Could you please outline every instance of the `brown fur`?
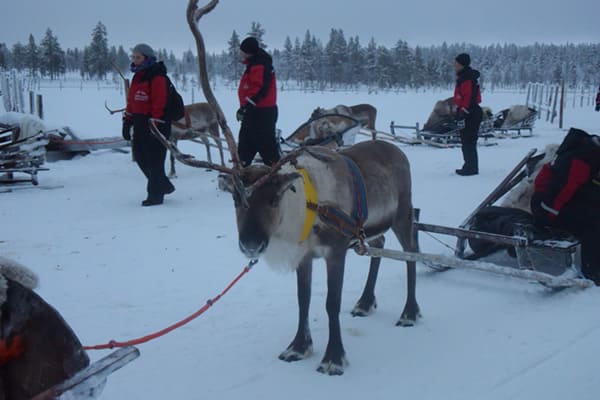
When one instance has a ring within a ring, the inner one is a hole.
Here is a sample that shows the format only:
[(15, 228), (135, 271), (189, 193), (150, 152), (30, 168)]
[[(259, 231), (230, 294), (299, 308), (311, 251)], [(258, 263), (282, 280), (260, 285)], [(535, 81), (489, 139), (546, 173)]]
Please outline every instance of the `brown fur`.
[[(170, 141), (176, 146), (178, 140), (188, 140), (196, 142), (200, 142), (206, 146), (207, 156), (210, 163), (212, 163), (210, 147), (211, 145), (209, 136), (211, 136), (219, 150), (221, 165), (225, 164), (222, 142), (220, 138), (220, 130), (216, 114), (208, 103), (195, 103), (185, 106), (186, 117), (172, 124), (172, 131)], [(171, 167), (169, 177), (176, 177), (174, 157), (171, 153)]]
[[(311, 234), (306, 241), (298, 244), (298, 236), (304, 220), (305, 204), (303, 181), (293, 168), (283, 169), (273, 174), (262, 186), (252, 187), (254, 183), (271, 170), (263, 166), (253, 166), (243, 170), (242, 177), (246, 192), (234, 192), (240, 248), (250, 258), (264, 256), (271, 265), (289, 263), (289, 267), (297, 271), (300, 322), (296, 336), (289, 348), (279, 356), (283, 361), (295, 361), (308, 355), (313, 344), (308, 327), (308, 309), (312, 263), (314, 258), (325, 258), (327, 264), (328, 282), (327, 309), (330, 322), (330, 339), (320, 369), (321, 373), (342, 374), (345, 357), (339, 325), (339, 311), (346, 252), (354, 241), (317, 218)], [(348, 157), (357, 164), (363, 177), (367, 194), (369, 216), (363, 227), (372, 247), (382, 247), (384, 242), (383, 234), (391, 228), (405, 251), (416, 251), (412, 227), (411, 177), (409, 163), (403, 152), (394, 145), (379, 141), (361, 143), (339, 153), (323, 147), (311, 147), (310, 154), (302, 153), (298, 156), (296, 166), (307, 171), (319, 195), (319, 204), (331, 205), (351, 216), (354, 203), (353, 177), (343, 157)], [(416, 277), (415, 262), (407, 264), (407, 297), (405, 307), (398, 325), (412, 325), (420, 315), (415, 293)], [(352, 313), (357, 316), (366, 316), (376, 307), (374, 291), (380, 260), (373, 258), (364, 292)]]

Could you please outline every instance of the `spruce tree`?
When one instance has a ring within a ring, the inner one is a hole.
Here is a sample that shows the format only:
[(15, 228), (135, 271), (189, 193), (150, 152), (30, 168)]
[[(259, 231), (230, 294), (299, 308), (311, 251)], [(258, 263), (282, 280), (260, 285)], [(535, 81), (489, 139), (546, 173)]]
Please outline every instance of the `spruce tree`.
[(110, 63), (106, 26), (99, 21), (92, 33), (92, 40), (87, 49), (87, 71), (92, 78), (104, 79), (111, 66)]
[(39, 71), (40, 63), (39, 49), (32, 34), (29, 35), (28, 43), (24, 50), (24, 67), (29, 70), (30, 75), (34, 75)]
[(240, 38), (236, 31), (234, 30), (231, 37), (228, 42), (228, 46), (226, 68), (226, 79), (232, 82), (237, 81), (240, 77), (242, 73), (242, 68), (243, 66), (241, 62), (240, 51)]
[(247, 35), (256, 38), (259, 43), (259, 46), (263, 49), (267, 49), (267, 45), (264, 42), (264, 36), (266, 32), (266, 31), (262, 26), (260, 22), (255, 22), (255, 21), (251, 23), (251, 28)]
[(48, 28), (44, 37), (40, 44), (40, 57), (41, 71), (43, 75), (49, 75), (51, 80), (53, 80), (61, 74), (65, 73), (66, 69), (65, 53), (62, 49), (56, 37), (50, 28)]

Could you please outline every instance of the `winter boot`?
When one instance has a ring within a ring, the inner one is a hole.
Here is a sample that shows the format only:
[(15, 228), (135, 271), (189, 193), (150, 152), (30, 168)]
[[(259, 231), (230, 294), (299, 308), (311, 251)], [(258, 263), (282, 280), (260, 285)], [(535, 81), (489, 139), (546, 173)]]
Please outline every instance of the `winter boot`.
[(142, 202), (142, 207), (146, 207), (164, 204), (163, 203), (164, 199), (164, 195), (160, 194), (162, 195), (149, 195), (147, 199)]

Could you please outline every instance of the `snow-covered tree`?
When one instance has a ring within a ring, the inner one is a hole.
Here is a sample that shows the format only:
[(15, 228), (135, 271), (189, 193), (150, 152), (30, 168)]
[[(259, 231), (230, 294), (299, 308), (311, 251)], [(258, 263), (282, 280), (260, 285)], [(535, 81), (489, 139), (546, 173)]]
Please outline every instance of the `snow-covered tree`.
[(241, 63), (240, 50), (240, 38), (237, 32), (234, 30), (231, 37), (228, 42), (227, 59), (227, 66), (226, 77), (228, 81), (234, 82), (239, 79), (243, 71), (243, 64)]
[(98, 22), (92, 33), (92, 40), (87, 49), (86, 56), (87, 71), (90, 76), (102, 79), (104, 78), (111, 67), (110, 63), (107, 33), (106, 28), (102, 22)]
[(40, 68), (43, 75), (49, 75), (50, 79), (52, 80), (56, 78), (61, 74), (65, 73), (66, 69), (65, 54), (60, 45), (56, 36), (55, 36), (50, 28), (48, 28), (45, 35), (40, 44)]
[(32, 34), (29, 35), (28, 43), (24, 50), (24, 67), (28, 69), (30, 74), (33, 75), (39, 71), (40, 66), (40, 62), (39, 49)]
[(251, 27), (250, 30), (247, 35), (251, 37), (253, 37), (257, 39), (261, 48), (266, 49), (267, 49), (267, 46), (264, 42), (264, 36), (266, 32), (266, 31), (262, 26), (260, 22), (255, 22), (255, 21), (251, 23)]
[(0, 69), (4, 69), (8, 68), (9, 56), (9, 51), (5, 43), (0, 43)]

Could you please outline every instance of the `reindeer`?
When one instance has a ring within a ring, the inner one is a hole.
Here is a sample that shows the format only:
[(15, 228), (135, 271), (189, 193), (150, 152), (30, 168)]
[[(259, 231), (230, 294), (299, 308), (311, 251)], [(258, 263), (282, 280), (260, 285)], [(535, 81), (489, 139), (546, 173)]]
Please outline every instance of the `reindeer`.
[(331, 109), (324, 109), (320, 107), (316, 108), (311, 115), (311, 119), (316, 119), (324, 115), (333, 115), (337, 114), (351, 117), (359, 121), (362, 126), (370, 130), (375, 130), (375, 126), (377, 113), (377, 109), (373, 106), (369, 104), (358, 104), (360, 105), (351, 106), (339, 105)]
[[(211, 107), (208, 103), (195, 103), (185, 106), (185, 116), (181, 120), (172, 122), (172, 130), (170, 139), (176, 147), (178, 140), (188, 140), (205, 145), (208, 159), (212, 164), (211, 147), (216, 146), (219, 151), (221, 165), (225, 165), (223, 145), (220, 135), (219, 124), (215, 114)], [(170, 168), (169, 177), (176, 177), (175, 162), (173, 155), (171, 153), (170, 160)], [(125, 111), (125, 108), (114, 110), (110, 109), (105, 101), (105, 107), (111, 115)], [(211, 137), (215, 144), (210, 143)]]
[[(406, 251), (416, 251), (417, 247), (412, 233), (413, 211), (411, 200), (411, 181), (409, 163), (402, 151), (394, 145), (379, 141), (361, 143), (339, 153), (323, 147), (305, 147), (289, 154), (272, 167), (253, 165), (242, 170), (232, 133), (226, 123), (224, 115), (211, 90), (207, 74), (204, 41), (196, 24), (201, 17), (215, 8), (219, 0), (213, 0), (199, 10), (196, 0), (189, 0), (187, 18), (198, 47), (200, 77), (204, 93), (216, 112), (231, 152), (233, 168), (212, 165), (181, 153), (152, 126), (152, 132), (181, 162), (198, 167), (212, 166), (228, 175), (237, 218), (239, 249), (250, 259), (264, 258), (273, 267), (296, 271), (298, 296), (299, 320), (297, 332), (290, 345), (278, 356), (282, 361), (292, 362), (306, 358), (311, 354), (313, 343), (309, 328), (309, 309), (310, 303), (313, 259), (324, 258), (326, 262), (328, 291), (326, 306), (329, 319), (329, 341), (318, 371), (330, 375), (342, 375), (347, 357), (342, 342), (339, 317), (346, 255), (349, 248), (364, 243), (380, 248), (384, 245), (384, 233), (391, 228)], [(377, 307), (374, 290), (380, 264), (380, 258), (371, 258), (369, 274), (363, 293), (351, 313), (356, 316), (368, 316)], [(416, 267), (414, 262), (407, 262), (407, 297), (405, 306), (397, 325), (412, 326), (420, 316), (415, 292), (416, 280)], [(356, 209), (362, 210), (354, 224), (347, 225), (335, 215), (352, 215)], [(359, 192), (367, 199), (360, 208), (356, 197)]]
[[(210, 144), (209, 136), (214, 140), (219, 151), (221, 165), (225, 165), (223, 146), (220, 136), (219, 124), (217, 120), (216, 115), (211, 107), (208, 103), (195, 103), (185, 106), (185, 117), (178, 121), (172, 122), (172, 131), (169, 139), (176, 147), (179, 140), (189, 140), (198, 143), (203, 143), (206, 147), (208, 162), (212, 163), (211, 146), (215, 146), (215, 144)], [(170, 159), (171, 163), (169, 177), (176, 177), (175, 164), (175, 159), (172, 153)]]

